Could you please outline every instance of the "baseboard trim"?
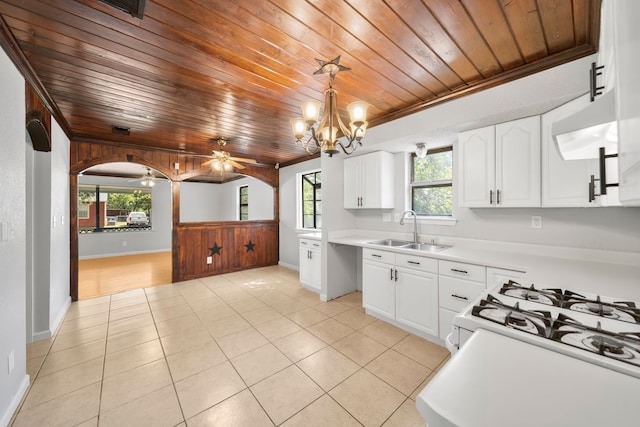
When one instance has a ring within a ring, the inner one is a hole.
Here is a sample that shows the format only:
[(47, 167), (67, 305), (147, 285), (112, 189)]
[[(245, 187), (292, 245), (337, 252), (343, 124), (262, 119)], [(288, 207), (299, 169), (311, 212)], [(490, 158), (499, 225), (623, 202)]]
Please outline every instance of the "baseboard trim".
[(23, 398), (24, 398), (25, 394), (29, 387), (30, 381), (29, 375), (25, 375), (17, 391), (14, 395), (7, 409), (0, 419), (0, 427), (7, 427), (11, 421)]
[(297, 271), (299, 271), (299, 266), (290, 264), (280, 261), (279, 260), (278, 265)]
[(132, 255), (138, 255), (154, 253), (171, 252), (171, 248), (166, 249), (148, 250), (142, 251), (122, 252), (108, 254), (110, 253), (95, 255), (91, 255), (79, 256), (78, 259), (81, 260), (104, 258), (123, 256)]
[(50, 331), (54, 331), (55, 332), (58, 328), (63, 320), (70, 306), (71, 302), (71, 298), (69, 297), (68, 296), (63, 305), (53, 320), (50, 325)]
[(50, 330), (46, 330), (44, 331), (34, 332), (32, 336), (33, 341), (31, 342), (35, 342), (51, 338), (53, 336)]

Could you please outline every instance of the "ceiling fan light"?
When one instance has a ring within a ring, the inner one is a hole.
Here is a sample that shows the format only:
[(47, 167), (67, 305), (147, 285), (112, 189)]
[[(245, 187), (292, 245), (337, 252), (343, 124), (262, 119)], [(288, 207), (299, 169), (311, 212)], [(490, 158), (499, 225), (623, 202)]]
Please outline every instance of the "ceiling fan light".
[(421, 159), (425, 158), (427, 153), (427, 148), (425, 144), (423, 143), (420, 143), (416, 144), (416, 152), (415, 150), (416, 157), (420, 158)]
[(318, 120), (320, 115), (321, 102), (313, 99), (309, 99), (301, 102), (300, 107), (302, 110), (303, 118), (306, 123), (311, 125), (315, 124)]
[(293, 134), (295, 138), (299, 140), (303, 138), (306, 132), (307, 126), (304, 119), (302, 118), (292, 118), (294, 119), (290, 119), (290, 123), (292, 131)]
[(369, 104), (363, 101), (357, 101), (350, 103), (347, 107), (348, 113), (349, 111), (350, 121), (356, 124), (363, 122), (366, 122), (367, 116), (367, 112)]

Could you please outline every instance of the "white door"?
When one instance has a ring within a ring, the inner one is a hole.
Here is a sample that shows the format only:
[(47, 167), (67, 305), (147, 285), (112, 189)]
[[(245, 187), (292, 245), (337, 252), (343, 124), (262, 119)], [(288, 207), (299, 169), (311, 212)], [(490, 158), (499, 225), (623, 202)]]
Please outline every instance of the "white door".
[(496, 206), (513, 207), (540, 207), (540, 116), (533, 116), (496, 125), (496, 195), (495, 200)]
[(321, 271), (321, 251), (318, 249), (312, 249), (309, 251), (310, 255), (309, 263), (310, 261), (310, 281), (309, 286), (321, 293), (321, 279), (322, 275)]
[(458, 141), (459, 199), (459, 205), (463, 207), (489, 207), (495, 203), (495, 125), (460, 133)]
[(365, 308), (392, 319), (395, 318), (395, 298), (396, 286), (394, 278), (394, 268), (392, 265), (368, 261), (363, 261), (363, 305)]
[(589, 95), (587, 94), (546, 113), (541, 116), (541, 151), (542, 187), (541, 191), (542, 197), (541, 203), (543, 207), (583, 207), (596, 206), (599, 201), (599, 197), (593, 202), (589, 203), (589, 190), (588, 185), (591, 174), (599, 175), (597, 160), (564, 160), (558, 150), (552, 132), (553, 123), (565, 118), (589, 105)]
[(438, 321), (439, 306), (438, 303), (438, 278), (436, 274), (421, 272), (404, 268), (398, 268), (398, 280), (396, 290), (396, 320), (421, 331), (434, 336), (439, 336)]

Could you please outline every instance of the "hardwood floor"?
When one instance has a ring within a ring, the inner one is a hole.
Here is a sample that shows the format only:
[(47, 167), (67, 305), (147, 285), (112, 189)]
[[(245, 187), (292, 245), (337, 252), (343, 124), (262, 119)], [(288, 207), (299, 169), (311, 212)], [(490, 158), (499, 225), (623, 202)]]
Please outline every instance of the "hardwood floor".
[(171, 284), (171, 252), (154, 253), (79, 260), (79, 280), (78, 299), (82, 300), (95, 297), (113, 294), (128, 290), (167, 284)]

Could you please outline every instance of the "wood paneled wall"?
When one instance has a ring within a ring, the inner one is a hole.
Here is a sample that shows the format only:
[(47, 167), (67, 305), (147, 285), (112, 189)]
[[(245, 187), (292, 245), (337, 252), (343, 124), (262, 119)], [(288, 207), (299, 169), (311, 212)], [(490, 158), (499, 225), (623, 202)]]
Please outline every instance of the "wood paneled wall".
[[(174, 248), (177, 242), (179, 249), (177, 259), (177, 266), (174, 258), (173, 280), (174, 282), (253, 268), (277, 264), (278, 260), (278, 223), (274, 220), (267, 221), (245, 221), (206, 223), (185, 223), (178, 225), (174, 233)], [(208, 256), (212, 256), (212, 264), (207, 264)]]
[[(130, 162), (142, 164), (162, 173), (173, 181), (172, 192), (172, 281), (175, 282), (225, 273), (262, 266), (275, 265), (278, 261), (279, 194), (278, 196), (279, 175), (277, 170), (273, 168), (247, 165), (242, 173), (264, 181), (274, 188), (274, 220), (262, 221), (243, 221), (192, 223), (181, 223), (179, 218), (180, 202), (180, 181), (194, 177), (207, 170), (209, 166), (202, 166), (206, 159), (168, 151), (156, 150), (146, 150), (118, 143), (113, 144), (82, 141), (71, 141), (70, 160), (71, 260), (71, 292), (72, 300), (77, 300), (78, 290), (78, 271), (77, 174), (94, 165), (112, 162)], [(212, 264), (206, 264), (207, 256), (212, 256)], [(176, 162), (181, 166), (177, 171), (172, 168)]]

